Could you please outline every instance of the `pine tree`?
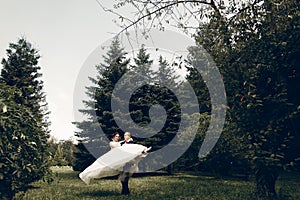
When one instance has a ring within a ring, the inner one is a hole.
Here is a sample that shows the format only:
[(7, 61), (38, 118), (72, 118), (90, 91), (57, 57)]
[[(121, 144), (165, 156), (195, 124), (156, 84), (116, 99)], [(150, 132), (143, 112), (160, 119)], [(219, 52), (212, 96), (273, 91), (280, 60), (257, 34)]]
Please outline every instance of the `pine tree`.
[[(1, 173), (4, 187), (8, 190), (6, 194), (12, 196), (17, 192), (21, 190), (26, 190), (28, 184), (32, 182), (40, 179), (48, 173), (47, 152), (48, 126), (47, 118), (45, 96), (42, 91), (43, 87), (43, 83), (40, 79), (41, 75), (39, 71), (38, 61), (40, 57), (37, 50), (32, 47), (31, 44), (24, 39), (19, 39), (17, 43), (11, 43), (7, 52), (7, 59), (2, 60), (3, 70), (2, 68), (0, 80), (3, 84), (1, 90), (7, 90), (7, 92), (2, 91), (1, 98), (4, 97), (3, 101), (7, 106), (7, 111), (1, 114), (1, 149)], [(8, 164), (10, 168), (6, 168)]]

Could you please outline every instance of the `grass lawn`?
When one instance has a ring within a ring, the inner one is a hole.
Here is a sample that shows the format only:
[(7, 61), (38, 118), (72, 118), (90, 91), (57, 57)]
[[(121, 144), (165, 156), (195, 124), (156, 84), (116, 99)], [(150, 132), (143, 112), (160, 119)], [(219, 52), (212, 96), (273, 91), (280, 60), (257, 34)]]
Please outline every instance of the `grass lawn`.
[[(220, 199), (224, 200), (227, 199), (247, 200), (253, 199), (252, 194), (254, 190), (254, 185), (252, 181), (246, 181), (230, 179), (224, 180), (218, 180), (208, 176), (197, 176), (185, 174), (178, 174), (170, 176), (161, 175), (153, 176), (148, 176), (134, 177), (129, 180), (129, 186), (131, 190), (131, 196), (124, 196), (120, 195), (121, 188), (121, 184), (119, 180), (115, 178), (94, 180), (90, 185), (87, 185), (78, 178), (78, 172), (74, 172), (69, 168), (53, 168), (55, 175), (55, 180), (50, 184), (40, 181), (32, 184), (32, 188), (26, 192), (22, 199), (27, 200), (73, 200), (124, 199), (151, 199), (155, 200), (160, 199), (199, 199), (203, 200)], [(295, 176), (286, 176), (280, 179), (277, 185), (277, 188), (283, 199), (300, 199), (300, 179)]]

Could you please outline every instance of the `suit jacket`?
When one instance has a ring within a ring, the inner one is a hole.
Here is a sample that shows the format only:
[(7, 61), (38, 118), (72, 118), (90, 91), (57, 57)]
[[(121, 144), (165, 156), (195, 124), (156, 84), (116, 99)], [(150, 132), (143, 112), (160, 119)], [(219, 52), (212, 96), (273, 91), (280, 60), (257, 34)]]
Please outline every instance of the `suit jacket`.
[(127, 141), (123, 141), (120, 143), (122, 147), (123, 144), (134, 144), (133, 140), (131, 138), (130, 140), (126, 142)]

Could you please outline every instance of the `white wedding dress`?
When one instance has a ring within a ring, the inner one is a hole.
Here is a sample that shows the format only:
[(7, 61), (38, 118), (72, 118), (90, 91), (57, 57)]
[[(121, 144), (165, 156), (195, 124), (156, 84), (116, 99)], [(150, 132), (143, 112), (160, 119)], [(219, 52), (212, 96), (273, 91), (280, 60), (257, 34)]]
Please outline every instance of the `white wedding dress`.
[(137, 144), (124, 144), (124, 145), (117, 147), (111, 149), (111, 150), (100, 157), (93, 163), (82, 172), (78, 175), (84, 183), (89, 184), (92, 179), (118, 175), (123, 171), (123, 167), (128, 163), (132, 164), (128, 172), (133, 173), (138, 171), (138, 163), (140, 159), (146, 156), (149, 149), (145, 146)]

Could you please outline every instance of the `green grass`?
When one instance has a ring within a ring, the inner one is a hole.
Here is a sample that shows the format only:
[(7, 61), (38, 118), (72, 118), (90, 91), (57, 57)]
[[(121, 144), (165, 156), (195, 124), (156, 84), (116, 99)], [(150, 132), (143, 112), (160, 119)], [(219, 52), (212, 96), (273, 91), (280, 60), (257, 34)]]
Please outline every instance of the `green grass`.
[[(178, 174), (170, 176), (152, 176), (134, 177), (130, 179), (129, 184), (131, 191), (131, 196), (124, 196), (120, 195), (121, 187), (121, 183), (117, 178), (113, 179), (103, 179), (95, 180), (89, 185), (87, 185), (78, 178), (78, 172), (74, 172), (69, 168), (58, 168), (54, 169), (55, 178), (53, 182), (49, 184), (42, 181), (32, 184), (32, 188), (26, 192), (22, 199), (25, 200), (74, 200), (125, 199), (177, 199), (200, 199), (206, 200), (219, 199), (223, 200), (227, 199), (234, 200), (241, 200), (253, 199), (254, 185), (252, 181), (246, 181), (230, 179), (224, 180), (218, 180), (208, 176), (197, 176), (185, 174)], [(281, 178), (277, 184), (277, 188), (281, 196), (287, 199), (300, 199), (300, 182), (298, 178), (294, 176), (285, 176), (285, 178)]]

